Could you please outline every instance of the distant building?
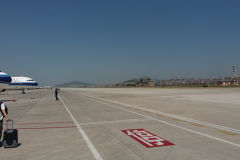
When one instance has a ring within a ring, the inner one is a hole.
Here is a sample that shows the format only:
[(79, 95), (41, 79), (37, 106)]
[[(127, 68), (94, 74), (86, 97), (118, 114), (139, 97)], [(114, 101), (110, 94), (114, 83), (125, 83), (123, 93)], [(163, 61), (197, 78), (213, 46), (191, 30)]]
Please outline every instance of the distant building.
[(226, 79), (220, 81), (219, 80), (218, 85), (223, 86), (235, 86), (239, 85), (239, 81), (238, 80), (230, 79), (231, 80), (228, 79), (224, 80)]
[(142, 77), (144, 78), (136, 79), (132, 79), (119, 84), (116, 84), (115, 87), (152, 87), (159, 86), (163, 87), (168, 86), (196, 86), (200, 87), (200, 86), (204, 87), (215, 86), (239, 86), (240, 78), (240, 77), (228, 77), (210, 78), (202, 79), (188, 78), (176, 79), (162, 80), (154, 81), (147, 77)]
[(145, 77), (144, 78), (140, 78), (138, 82), (136, 82), (136, 86), (139, 87), (153, 87), (157, 84), (156, 83), (155, 81), (150, 79), (151, 78)]
[(155, 87), (156, 84), (154, 80), (150, 80), (149, 82), (148, 80), (148, 87)]

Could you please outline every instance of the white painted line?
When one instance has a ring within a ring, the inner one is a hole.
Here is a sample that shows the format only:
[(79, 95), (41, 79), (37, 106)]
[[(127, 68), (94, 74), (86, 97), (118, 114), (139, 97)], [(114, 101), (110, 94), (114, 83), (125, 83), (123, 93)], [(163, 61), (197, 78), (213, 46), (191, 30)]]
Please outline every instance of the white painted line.
[(83, 126), (84, 125), (97, 125), (100, 124), (98, 125), (104, 124), (108, 124), (123, 123), (135, 122), (142, 121), (147, 121), (152, 119), (146, 118), (142, 119), (131, 119), (123, 120), (109, 121), (102, 121), (94, 122), (80, 123), (79, 124)]
[[(213, 128), (214, 128), (227, 131), (235, 133), (240, 134), (240, 130), (238, 129), (236, 129), (232, 128), (219, 125), (217, 125), (209, 123), (196, 120), (188, 118), (182, 117), (177, 115), (171, 114), (166, 113), (154, 110), (141, 107), (136, 107), (132, 105), (127, 104), (115, 101), (113, 101), (101, 98), (93, 97), (95, 96), (83, 95), (86, 96), (92, 98), (98, 99), (99, 100), (106, 101), (108, 102), (117, 104), (127, 106), (135, 109), (139, 109), (145, 111), (151, 112), (152, 113), (159, 114), (172, 118), (174, 118), (188, 122), (196, 123), (199, 124)], [(80, 94), (82, 95), (84, 94)]]
[(93, 101), (97, 102), (102, 103), (109, 106), (122, 110), (129, 112), (134, 113), (136, 114), (144, 117), (147, 118), (158, 121), (159, 122), (175, 127), (183, 130), (189, 131), (189, 132), (197, 134), (202, 136), (207, 137), (211, 139), (213, 139), (217, 141), (223, 142), (237, 147), (240, 147), (240, 144), (235, 143), (219, 138), (209, 135), (196, 131), (183, 127), (177, 125), (164, 121), (157, 119), (147, 115), (142, 114), (132, 111), (125, 109), (121, 107), (116, 106), (111, 104), (106, 103), (99, 100), (93, 99), (93, 97), (90, 97), (85, 95), (85, 97)]
[(59, 96), (59, 97), (64, 106), (66, 110), (69, 114), (73, 121), (77, 127), (79, 132), (85, 141), (88, 147), (92, 153), (96, 160), (103, 160), (102, 158), (94, 146), (90, 140), (87, 135), (77, 121), (73, 115), (70, 111), (68, 107), (66, 105), (62, 99), (60, 95)]

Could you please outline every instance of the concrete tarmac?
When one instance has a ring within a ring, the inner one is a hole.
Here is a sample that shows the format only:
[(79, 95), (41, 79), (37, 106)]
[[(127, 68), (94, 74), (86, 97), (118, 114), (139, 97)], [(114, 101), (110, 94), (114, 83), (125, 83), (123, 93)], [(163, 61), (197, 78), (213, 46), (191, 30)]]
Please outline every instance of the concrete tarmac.
[[(88, 89), (75, 89), (68, 88), (61, 89), (59, 102), (54, 99), (54, 91), (44, 90), (37, 90), (29, 91), (24, 95), (15, 92), (1, 93), (0, 99), (4, 100), (9, 110), (9, 117), (14, 119), (14, 127), (19, 129), (19, 147), (11, 149), (0, 148), (0, 155), (1, 159), (15, 160), (36, 160), (40, 159), (55, 160), (63, 160), (67, 159), (78, 160), (182, 160), (201, 160), (205, 159), (218, 160), (223, 160), (227, 159), (236, 160), (240, 160), (240, 125), (239, 121), (240, 117), (240, 101), (239, 97), (240, 93), (240, 89), (177, 89), (143, 88), (115, 89), (96, 88)], [(148, 148), (142, 143), (121, 131), (131, 129), (143, 129), (175, 145), (160, 146)], [(11, 101), (15, 98), (16, 102)]]

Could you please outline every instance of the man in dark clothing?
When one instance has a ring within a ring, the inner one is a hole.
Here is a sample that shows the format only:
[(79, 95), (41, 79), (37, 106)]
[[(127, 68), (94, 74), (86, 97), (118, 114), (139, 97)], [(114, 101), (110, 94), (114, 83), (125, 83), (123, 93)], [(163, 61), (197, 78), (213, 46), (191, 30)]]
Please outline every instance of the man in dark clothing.
[(55, 97), (57, 101), (58, 99), (58, 88), (55, 88)]

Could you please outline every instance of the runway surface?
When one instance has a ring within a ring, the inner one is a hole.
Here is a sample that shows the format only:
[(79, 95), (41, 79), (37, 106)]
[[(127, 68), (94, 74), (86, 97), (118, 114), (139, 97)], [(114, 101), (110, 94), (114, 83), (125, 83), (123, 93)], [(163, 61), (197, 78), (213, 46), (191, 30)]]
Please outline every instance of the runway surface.
[[(9, 109), (9, 117), (15, 120), (15, 127), (19, 129), (19, 138), (20, 146), (13, 149), (6, 149), (0, 148), (1, 159), (16, 160), (36, 160), (40, 159), (61, 160), (69, 159), (78, 160), (145, 160), (201, 160), (205, 159), (218, 160), (240, 160), (240, 140), (240, 89), (172, 89), (150, 88), (137, 88), (115, 89), (96, 88), (74, 89), (67, 88), (60, 91), (60, 101), (55, 101), (53, 91), (45, 90), (39, 90), (29, 91), (24, 95), (15, 92), (1, 93), (0, 99), (5, 101)], [(11, 102), (15, 98), (17, 102)]]

